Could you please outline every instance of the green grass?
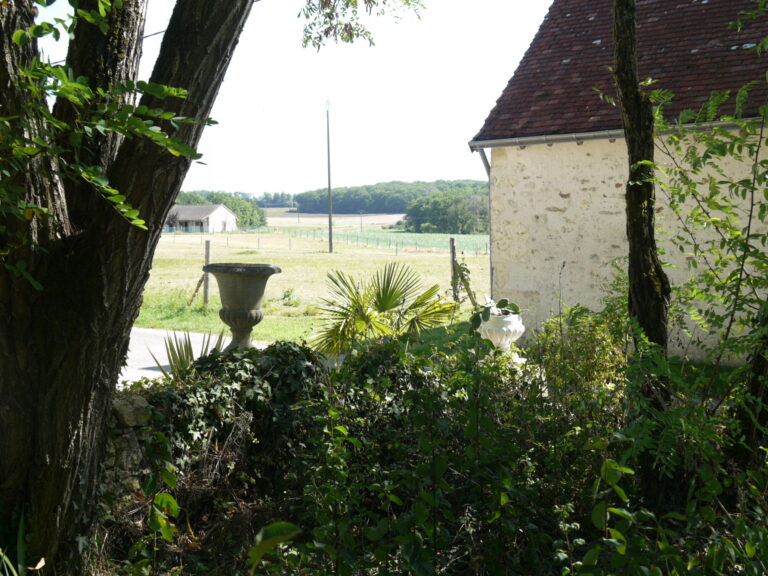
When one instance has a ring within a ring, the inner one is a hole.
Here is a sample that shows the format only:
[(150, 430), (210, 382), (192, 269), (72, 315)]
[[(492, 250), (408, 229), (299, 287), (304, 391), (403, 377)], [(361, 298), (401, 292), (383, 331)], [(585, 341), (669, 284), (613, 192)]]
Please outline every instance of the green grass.
[[(220, 234), (202, 236), (189, 234), (165, 235), (161, 240), (155, 255), (141, 313), (136, 323), (139, 327), (198, 332), (219, 332), (224, 326), (217, 316), (220, 306), (215, 279), (210, 278), (210, 300), (207, 308), (202, 305), (202, 289), (188, 306), (201, 275), (204, 262), (205, 240), (211, 240), (211, 262), (258, 262), (274, 264), (282, 268), (282, 273), (269, 278), (263, 304), (264, 320), (254, 328), (253, 340), (273, 341), (278, 339), (295, 341), (306, 338), (323, 323), (320, 309), (327, 294), (326, 277), (329, 271), (339, 269), (358, 277), (369, 277), (388, 262), (397, 261), (409, 265), (419, 273), (425, 285), (438, 284), (445, 295), (450, 291), (450, 261), (447, 249), (449, 236), (445, 235), (440, 243), (446, 250), (407, 250), (397, 251), (379, 246), (358, 246), (337, 242), (331, 255), (327, 250), (327, 241), (293, 237), (279, 230), (267, 232)], [(486, 254), (465, 253), (462, 258), (470, 268), (473, 287), (479, 296), (489, 291), (489, 259)]]

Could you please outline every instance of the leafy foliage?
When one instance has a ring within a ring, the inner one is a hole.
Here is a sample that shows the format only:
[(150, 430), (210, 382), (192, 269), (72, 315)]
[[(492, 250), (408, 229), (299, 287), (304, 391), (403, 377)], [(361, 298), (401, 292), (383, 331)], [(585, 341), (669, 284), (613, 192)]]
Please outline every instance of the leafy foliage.
[(455, 190), (441, 191), (415, 200), (408, 205), (405, 220), (406, 231), (419, 232), (464, 234), (473, 233), (488, 233), (489, 229), (488, 196), (488, 184), (479, 182), (477, 186)]
[(764, 133), (768, 109), (763, 108), (759, 119), (742, 119), (737, 116), (721, 117), (729, 125), (702, 130), (692, 130), (683, 126), (684, 122), (701, 123), (711, 121), (727, 95), (716, 95), (709, 110), (698, 115), (686, 114), (672, 127), (664, 148), (671, 161), (662, 188), (676, 214), (680, 227), (673, 239), (680, 251), (689, 254), (690, 280), (678, 290), (678, 305), (696, 321), (700, 329), (693, 342), (710, 351), (713, 358), (737, 358), (754, 350), (764, 324), (765, 292), (768, 287), (768, 259), (766, 255), (768, 206), (764, 192), (768, 171), (763, 159)]
[[(413, 357), (397, 340), (359, 342), (340, 367), (328, 374), (312, 350), (285, 342), (261, 351), (211, 355), (198, 361), (177, 386), (157, 385), (148, 391), (155, 426), (167, 439), (180, 481), (170, 491), (180, 506), (179, 528), (185, 523), (195, 531), (195, 547), (185, 554), (189, 574), (208, 573), (212, 564), (229, 574), (245, 573), (248, 562), (256, 573), (303, 575), (392, 573), (421, 575), (510, 574), (672, 575), (761, 574), (766, 569), (764, 513), (768, 491), (764, 449), (753, 466), (743, 466), (731, 456), (742, 434), (730, 408), (711, 415), (696, 395), (698, 372), (680, 372), (650, 355), (626, 359), (627, 328), (611, 296), (603, 313), (574, 308), (551, 320), (529, 345), (525, 365), (466, 334), (440, 351), (432, 349)], [(642, 478), (634, 471), (648, 453), (665, 479), (664, 491), (683, 490), (684, 506), (654, 511), (643, 501)], [(654, 412), (638, 389), (653, 371), (664, 372), (676, 404)], [(172, 568), (175, 550), (191, 535), (179, 530), (172, 545), (159, 543), (158, 567)], [(258, 545), (257, 531), (272, 524), (277, 532), (265, 530)]]
[[(27, 225), (33, 221), (45, 219), (49, 214), (49, 209), (26, 200), (27, 191), (21, 183), (26, 175), (40, 172), (43, 166), (56, 178), (87, 183), (91, 189), (102, 196), (124, 218), (138, 228), (146, 228), (145, 222), (123, 194), (111, 185), (102, 167), (83, 160), (83, 152), (96, 136), (109, 134), (132, 138), (145, 138), (176, 156), (200, 157), (193, 148), (169, 134), (168, 127), (177, 128), (192, 121), (169, 111), (130, 103), (146, 93), (160, 99), (185, 98), (185, 90), (141, 81), (115, 86), (109, 90), (91, 87), (88, 78), (76, 76), (68, 67), (33, 59), (28, 66), (19, 70), (20, 82), (17, 88), (27, 96), (27, 109), (25, 115), (0, 117), (0, 217), (0, 260), (6, 268), (27, 279), (37, 288), (42, 288), (27, 270), (25, 261), (12, 259), (11, 255), (27, 245)], [(76, 19), (34, 25), (28, 30), (17, 30), (13, 37), (15, 45), (23, 46), (33, 39), (50, 34), (59, 39), (60, 27), (72, 34)], [(55, 117), (47, 104), (54, 100), (66, 102), (78, 112), (78, 123), (68, 124)], [(99, 26), (106, 26), (106, 16), (112, 9), (112, 2), (100, 2), (98, 11), (79, 10), (77, 17)], [(17, 220), (17, 226), (8, 223)]]
[(259, 206), (264, 207), (292, 207), (294, 204), (294, 200), (293, 195), (285, 192), (277, 192), (273, 193), (265, 192), (259, 196), (256, 200)]
[[(258, 528), (279, 518), (301, 529), (288, 531), (294, 544), (277, 546), (270, 558), (251, 555), (261, 573), (300, 574), (373, 573), (462, 574), (513, 569), (513, 573), (550, 574), (561, 564), (553, 552), (558, 521), (552, 512), (562, 494), (581, 495), (574, 509), (588, 511), (591, 479), (599, 473), (601, 459), (585, 447), (588, 437), (581, 416), (605, 412), (604, 422), (615, 421), (613, 404), (589, 403), (590, 385), (554, 401), (535, 370), (521, 371), (508, 356), (492, 352), (480, 342), (466, 338), (447, 354), (431, 351), (431, 359), (406, 355), (396, 341), (363, 345), (336, 371), (327, 375), (311, 351), (289, 343), (277, 344), (263, 351), (214, 355), (201, 359), (178, 386), (158, 385), (143, 393), (151, 403), (154, 426), (168, 438), (179, 483), (170, 491), (186, 523), (195, 530), (198, 545), (186, 554), (186, 570), (204, 574), (213, 560), (230, 574), (241, 570)], [(159, 541), (158, 568), (173, 565), (172, 547)], [(174, 545), (181, 545), (190, 533), (174, 533)]]
[(384, 14), (388, 11), (413, 10), (417, 12), (422, 5), (421, 0), (364, 0), (360, 2), (356, 0), (307, 0), (301, 13), (308, 20), (304, 30), (304, 37), (303, 42), (305, 46), (310, 45), (319, 48), (328, 40), (347, 42), (352, 42), (360, 38), (366, 39), (369, 43), (373, 44), (373, 38), (361, 19), (359, 10), (363, 7), (368, 14), (374, 13), (380, 15)]

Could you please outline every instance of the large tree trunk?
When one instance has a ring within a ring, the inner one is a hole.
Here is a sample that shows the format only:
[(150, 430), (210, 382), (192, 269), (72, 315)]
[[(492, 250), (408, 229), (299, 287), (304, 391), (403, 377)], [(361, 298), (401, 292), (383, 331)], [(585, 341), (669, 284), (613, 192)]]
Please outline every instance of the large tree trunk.
[[(93, 519), (107, 418), (116, 381), (124, 362), (130, 330), (137, 315), (153, 254), (165, 220), (192, 160), (172, 155), (144, 139), (104, 138), (88, 160), (104, 169), (114, 187), (122, 191), (148, 224), (148, 232), (131, 226), (91, 189), (75, 182), (59, 183), (46, 165), (23, 181), (28, 199), (52, 211), (47, 219), (28, 224), (27, 234), (40, 248), (17, 255), (26, 260), (34, 277), (44, 286), (42, 291), (33, 291), (27, 281), (0, 267), (0, 431), (0, 526), (9, 526), (23, 509), (29, 543), (28, 564), (44, 556), (48, 564), (69, 559), (76, 533), (82, 533)], [(141, 101), (149, 106), (175, 110), (180, 115), (202, 120), (208, 116), (253, 0), (178, 0), (151, 81), (187, 89), (190, 95), (184, 101), (160, 102), (146, 95)], [(125, 0), (123, 10), (112, 16), (113, 30), (104, 37), (80, 24), (67, 61), (78, 75), (87, 75), (94, 86), (105, 86), (135, 77), (138, 51), (143, 28), (145, 0)], [(0, 42), (3, 46), (0, 74), (0, 117), (19, 111), (31, 97), (14, 84), (19, 66), (31, 58), (33, 45), (21, 49), (10, 44), (12, 31), (32, 24), (32, 0), (0, 3)], [(195, 147), (202, 132), (202, 124), (186, 125), (172, 135)], [(59, 102), (54, 110), (58, 118), (71, 122), (74, 112), (68, 105)]]

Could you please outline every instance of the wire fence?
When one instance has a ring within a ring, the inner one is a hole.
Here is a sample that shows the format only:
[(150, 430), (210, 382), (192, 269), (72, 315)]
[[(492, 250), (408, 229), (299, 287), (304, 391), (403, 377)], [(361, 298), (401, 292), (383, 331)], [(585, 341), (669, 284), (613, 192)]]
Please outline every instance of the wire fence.
[[(455, 238), (457, 251), (476, 254), (487, 254), (489, 250), (489, 235), (425, 234), (363, 230), (359, 232), (340, 231), (333, 234), (334, 242), (358, 246), (407, 251), (426, 251), (449, 252), (449, 238)], [(320, 241), (328, 241), (328, 229), (290, 229), (282, 232), (294, 238), (314, 239)]]
[[(426, 234), (365, 230), (361, 232), (333, 231), (334, 244), (393, 250), (395, 253), (403, 251), (450, 252), (449, 239), (455, 238), (457, 252), (478, 255), (489, 254), (489, 235)], [(199, 236), (202, 244), (204, 238), (225, 238), (228, 246), (229, 239), (245, 234), (270, 235), (283, 235), (288, 237), (290, 247), (290, 238), (312, 240), (324, 243), (328, 243), (328, 230), (321, 228), (287, 228), (265, 227), (256, 229), (214, 233), (192, 230), (166, 229), (167, 237), (183, 236), (192, 237)]]

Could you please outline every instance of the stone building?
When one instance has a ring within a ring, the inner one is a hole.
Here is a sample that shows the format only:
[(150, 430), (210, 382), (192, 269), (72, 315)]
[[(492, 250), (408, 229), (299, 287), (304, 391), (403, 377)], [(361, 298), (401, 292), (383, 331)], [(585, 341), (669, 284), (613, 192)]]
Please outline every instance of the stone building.
[[(535, 38), (479, 133), (470, 142), (471, 149), (480, 153), (490, 177), (491, 249), (491, 281), (494, 298), (508, 298), (522, 307), (528, 328), (534, 328), (562, 307), (577, 304), (599, 310), (604, 279), (611, 274), (609, 262), (627, 255), (624, 191), (628, 168), (620, 111), (600, 95), (616, 96), (610, 71), (613, 60), (612, 0), (554, 0)], [(749, 98), (746, 115), (755, 115), (759, 105), (765, 102), (765, 58), (757, 55), (755, 47), (768, 33), (768, 19), (745, 20), (742, 31), (729, 26), (741, 11), (755, 7), (752, 0), (638, 0), (638, 59), (641, 78), (653, 78), (656, 87), (674, 92), (676, 100), (665, 111), (673, 119), (686, 109), (700, 109), (713, 91), (735, 91), (750, 81), (762, 81)], [(665, 246), (665, 231), (676, 225), (661, 201), (657, 218), (660, 246)], [(673, 283), (682, 281), (688, 274), (684, 254), (676, 255), (678, 268), (669, 272)]]

